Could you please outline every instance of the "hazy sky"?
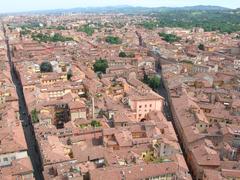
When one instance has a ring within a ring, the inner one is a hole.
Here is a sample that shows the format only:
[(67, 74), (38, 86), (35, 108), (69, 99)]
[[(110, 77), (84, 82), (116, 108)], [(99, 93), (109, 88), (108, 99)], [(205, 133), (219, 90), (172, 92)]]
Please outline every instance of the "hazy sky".
[(0, 13), (7, 12), (11, 12), (28, 11), (35, 10), (56, 9), (61, 8), (84, 7), (93, 7), (104, 6), (127, 5), (138, 6), (155, 7), (166, 6), (175, 7), (182, 6), (205, 5), (214, 5), (227, 7), (232, 8), (236, 8), (240, 7), (240, 0), (0, 0)]

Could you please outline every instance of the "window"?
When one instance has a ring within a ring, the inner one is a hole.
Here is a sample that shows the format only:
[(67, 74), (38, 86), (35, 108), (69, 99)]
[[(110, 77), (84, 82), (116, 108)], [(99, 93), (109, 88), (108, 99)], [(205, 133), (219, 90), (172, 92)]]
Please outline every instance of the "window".
[(152, 107), (152, 104), (148, 105), (151, 107)]
[(15, 160), (16, 158), (17, 157), (13, 156), (12, 155), (11, 160)]
[(3, 161), (6, 161), (4, 162), (8, 161), (8, 159), (6, 156), (4, 159), (3, 157)]
[(139, 105), (139, 109), (140, 108), (143, 106)]
[(148, 105), (145, 105), (145, 109), (147, 106)]

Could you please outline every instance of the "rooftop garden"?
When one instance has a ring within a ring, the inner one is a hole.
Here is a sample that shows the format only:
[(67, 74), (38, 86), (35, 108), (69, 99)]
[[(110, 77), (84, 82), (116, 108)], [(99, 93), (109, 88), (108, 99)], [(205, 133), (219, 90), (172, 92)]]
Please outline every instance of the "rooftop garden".
[(170, 160), (166, 159), (168, 158), (160, 157), (156, 157), (154, 156), (154, 152), (152, 151), (147, 151), (146, 154), (143, 155), (143, 160), (147, 163), (162, 163)]
[(90, 127), (97, 128), (101, 127), (102, 126), (100, 122), (96, 120), (92, 120), (89, 124), (81, 124), (79, 127), (82, 129), (86, 129)]

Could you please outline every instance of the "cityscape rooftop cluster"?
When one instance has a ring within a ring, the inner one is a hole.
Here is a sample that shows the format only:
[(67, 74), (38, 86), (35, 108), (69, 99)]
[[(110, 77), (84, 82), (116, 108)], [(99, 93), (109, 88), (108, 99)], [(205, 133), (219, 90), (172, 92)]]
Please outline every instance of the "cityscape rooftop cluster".
[(240, 51), (239, 32), (225, 33), (217, 31), (206, 31), (200, 27), (185, 29), (178, 27), (146, 27), (147, 21), (155, 22), (156, 18), (139, 14), (129, 15), (113, 13), (89, 14), (71, 14), (55, 15), (3, 16), (0, 34), (0, 179), (36, 180), (91, 180), (176, 179), (183, 180), (200, 179), (207, 180), (240, 178)]

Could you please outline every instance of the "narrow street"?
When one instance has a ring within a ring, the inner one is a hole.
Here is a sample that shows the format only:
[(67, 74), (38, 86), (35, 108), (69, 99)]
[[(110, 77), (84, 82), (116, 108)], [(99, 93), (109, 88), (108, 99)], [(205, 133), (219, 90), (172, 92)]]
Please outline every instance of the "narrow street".
[(169, 105), (168, 97), (167, 92), (163, 84), (163, 80), (161, 78), (161, 82), (160, 87), (158, 90), (158, 94), (165, 98), (163, 109), (164, 114), (168, 121), (173, 121), (173, 119), (171, 109)]
[[(160, 66), (156, 68), (157, 73), (161, 76), (161, 84), (159, 89), (158, 90), (158, 94), (165, 98), (164, 106), (163, 108), (163, 112), (168, 121), (171, 121), (178, 139), (182, 152), (186, 162), (189, 169), (189, 171), (192, 177), (193, 177), (193, 173), (191, 167), (191, 166), (187, 160), (188, 158), (186, 157), (188, 157), (186, 153), (184, 147), (183, 149), (183, 144), (182, 140), (179, 135), (179, 133), (176, 127), (174, 119), (172, 113), (172, 111), (168, 97), (168, 93), (166, 88), (164, 87), (164, 83), (162, 77), (161, 64), (160, 62)], [(170, 63), (172, 63), (171, 60)]]
[[(168, 121), (172, 121), (174, 124), (173, 119), (172, 112), (170, 106), (168, 96), (167, 90), (165, 89), (162, 77), (162, 73), (161, 69), (162, 57), (161, 60), (159, 60), (161, 56), (160, 50), (157, 48), (153, 48), (152, 46), (150, 51), (153, 58), (154, 56), (154, 58), (156, 62), (156, 69), (155, 69), (157, 73), (161, 78), (160, 86), (157, 92), (157, 93), (163, 97), (164, 97), (165, 101), (164, 100), (163, 112)], [(173, 63), (171, 60), (170, 63)], [(157, 63), (158, 61), (159, 63), (159, 64)]]
[(22, 122), (23, 126), (24, 133), (28, 148), (28, 154), (31, 160), (33, 167), (34, 171), (34, 175), (36, 179), (37, 180), (42, 180), (44, 179), (42, 173), (42, 164), (40, 159), (40, 155), (35, 137), (34, 129), (31, 123), (31, 119), (29, 117), (27, 110), (25, 99), (23, 92), (23, 88), (21, 83), (16, 74), (12, 60), (11, 53), (11, 49), (9, 44), (9, 40), (4, 25), (2, 25), (5, 37), (5, 41), (7, 48), (7, 52), (8, 60), (10, 65), (11, 71), (12, 80), (15, 85), (17, 93), (19, 100), (19, 104), (20, 118)]
[(182, 152), (186, 162), (189, 169), (189, 171), (192, 177), (193, 173), (191, 169), (191, 167), (188, 161), (187, 160), (187, 155), (184, 148), (183, 149), (183, 144), (182, 140), (179, 135), (179, 133), (176, 127), (172, 112), (171, 106), (168, 98), (168, 94), (167, 90), (164, 86), (164, 84), (162, 72), (162, 64), (166, 63), (169, 64), (174, 64), (177, 62), (175, 61), (166, 59), (161, 57), (161, 53), (159, 48), (156, 48), (150, 47), (150, 53), (154, 58), (156, 62), (156, 70), (157, 74), (161, 77), (161, 80), (160, 87), (157, 92), (158, 94), (165, 98), (163, 109), (163, 112), (168, 121), (171, 121), (176, 134), (178, 138), (179, 143), (181, 147)]

